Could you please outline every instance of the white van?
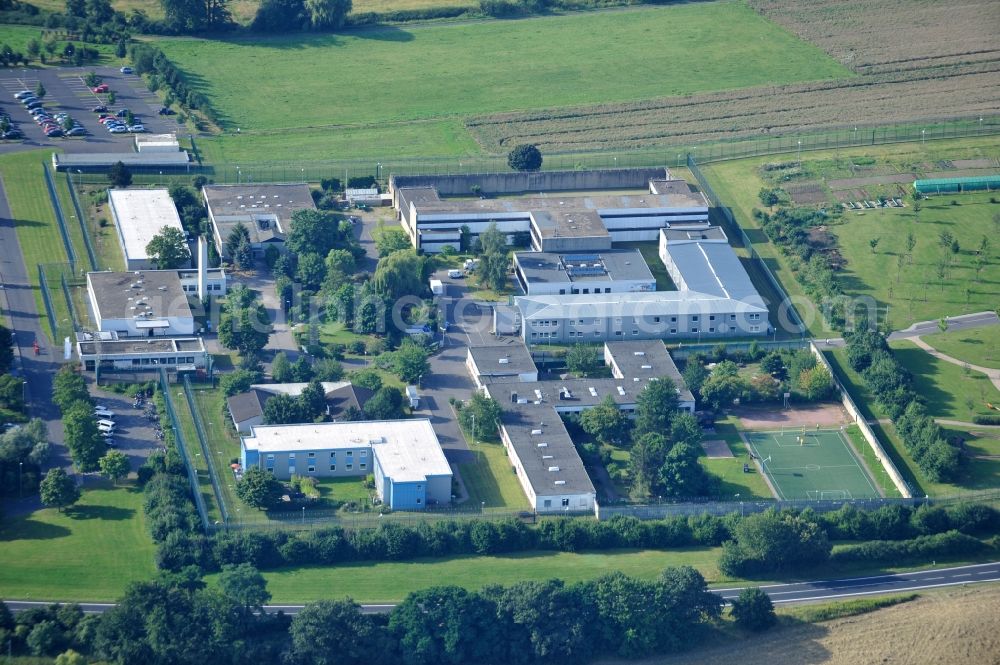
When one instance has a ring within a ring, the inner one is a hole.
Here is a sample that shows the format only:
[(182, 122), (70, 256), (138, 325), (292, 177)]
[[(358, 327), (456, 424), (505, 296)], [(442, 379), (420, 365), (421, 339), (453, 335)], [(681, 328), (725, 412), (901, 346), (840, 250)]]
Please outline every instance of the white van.
[(110, 420), (105, 420), (103, 419), (98, 421), (97, 425), (99, 430), (102, 432), (114, 432), (115, 428), (115, 423)]
[(113, 418), (115, 414), (111, 411), (105, 407), (99, 406), (94, 408), (94, 413), (96, 417), (103, 419), (109, 419)]

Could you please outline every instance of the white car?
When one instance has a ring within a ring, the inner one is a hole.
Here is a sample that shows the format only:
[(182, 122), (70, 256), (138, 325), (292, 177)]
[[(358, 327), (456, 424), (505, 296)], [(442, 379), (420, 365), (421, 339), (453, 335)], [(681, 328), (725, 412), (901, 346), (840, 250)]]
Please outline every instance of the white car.
[(109, 130), (110, 133), (115, 134), (127, 133), (128, 129), (121, 125), (115, 125), (117, 126), (112, 126)]
[(111, 420), (115, 416), (114, 412), (113, 412), (104, 406), (98, 406), (94, 408), (94, 413), (98, 418)]
[(145, 127), (141, 124), (135, 124), (127, 127), (128, 131), (134, 133), (142, 133), (146, 131)]
[(125, 74), (132, 74), (134, 69), (128, 66), (124, 66), (120, 68), (120, 73)]

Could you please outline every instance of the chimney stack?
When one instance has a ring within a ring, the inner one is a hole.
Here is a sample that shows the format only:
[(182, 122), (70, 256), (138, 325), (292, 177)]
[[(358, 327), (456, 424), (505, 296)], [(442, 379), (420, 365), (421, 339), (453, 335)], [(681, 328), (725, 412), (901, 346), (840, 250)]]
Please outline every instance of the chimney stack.
[(197, 268), (198, 272), (197, 281), (197, 291), (199, 299), (203, 304), (206, 300), (207, 287), (208, 249), (204, 236), (199, 235), (198, 240), (198, 255)]

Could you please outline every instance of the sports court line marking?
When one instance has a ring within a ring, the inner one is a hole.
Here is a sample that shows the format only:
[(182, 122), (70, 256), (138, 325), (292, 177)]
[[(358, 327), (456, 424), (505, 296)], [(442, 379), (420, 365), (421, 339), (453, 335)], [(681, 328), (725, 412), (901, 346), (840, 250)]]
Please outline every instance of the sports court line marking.
[(753, 437), (748, 435), (744, 432), (741, 432), (741, 435), (748, 447), (752, 449), (758, 467), (761, 471), (767, 483), (779, 500), (786, 500), (777, 483), (774, 479), (770, 472), (770, 468), (766, 467), (758, 450), (752, 441)]
[(868, 473), (865, 470), (859, 463), (857, 457), (846, 439), (846, 435), (842, 432), (838, 432), (840, 441), (845, 448), (846, 451), (861, 474), (865, 479), (872, 491), (875, 493), (876, 497), (881, 497), (882, 495), (874, 484)]

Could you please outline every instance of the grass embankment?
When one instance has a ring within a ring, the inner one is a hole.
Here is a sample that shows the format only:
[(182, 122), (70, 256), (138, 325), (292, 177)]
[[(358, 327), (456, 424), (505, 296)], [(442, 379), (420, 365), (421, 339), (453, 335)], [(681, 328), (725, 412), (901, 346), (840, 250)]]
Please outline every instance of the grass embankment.
[[(39, 318), (39, 325), (46, 335), (50, 335), (50, 325), (44, 304), (39, 283), (38, 264), (68, 261), (43, 175), (43, 161), (51, 158), (51, 152), (46, 150), (0, 155), (0, 174), (11, 210), (29, 281), (31, 285)], [(52, 302), (54, 314), (61, 329), (70, 323), (69, 309), (63, 297), (56, 297)], [(57, 294), (59, 285), (54, 285)]]
[(498, 443), (471, 442), (470, 437), (465, 437), (476, 461), (457, 464), (469, 496), (466, 506), (475, 506), (480, 505), (487, 509), (518, 510), (529, 508), (527, 500), (514, 472), (502, 444)]
[(773, 496), (766, 482), (754, 464), (750, 464), (750, 473), (743, 473), (743, 463), (750, 463), (748, 452), (737, 427), (737, 418), (730, 416), (715, 423), (715, 434), (703, 436), (707, 439), (723, 439), (734, 454), (734, 458), (720, 458), (710, 459), (702, 456), (699, 461), (706, 469), (720, 480), (719, 495), (725, 500), (751, 500), (755, 498), (771, 499)]
[[(397, 155), (461, 155), (481, 152), (461, 123), (463, 116), (506, 111), (553, 108), (614, 101), (622, 102), (758, 85), (853, 76), (850, 71), (810, 44), (761, 17), (741, 2), (718, 2), (614, 12), (591, 12), (564, 16), (407, 27), (391, 26), (334, 35), (292, 35), (215, 41), (169, 38), (156, 40), (168, 57), (187, 73), (197, 89), (211, 98), (227, 130), (241, 129), (241, 135), (199, 141), (211, 162), (222, 156), (232, 162), (325, 159), (338, 155), (379, 158)], [(268, 104), (250, 109), (245, 103), (247, 90), (266, 90)], [(316, 71), (340, 71), (339, 85), (331, 85)], [(380, 85), (370, 85), (370, 71), (380, 71)], [(660, 71), (680, 73), (667, 78), (648, 73)], [(256, 75), (262, 66), (270, 73), (264, 81)], [(647, 73), (622, 77), (627, 71)]]
[(989, 456), (1000, 455), (1000, 438), (995, 438), (991, 432), (980, 432), (975, 428), (968, 428), (974, 432), (944, 427), (942, 433), (946, 436), (957, 434), (967, 440), (966, 463), (961, 475), (956, 481), (949, 483), (929, 481), (921, 472), (891, 423), (880, 423), (875, 420), (886, 420), (886, 414), (880, 410), (860, 376), (849, 366), (844, 349), (823, 352), (832, 365), (837, 376), (850, 393), (862, 414), (866, 418), (894, 464), (912, 490), (914, 495), (950, 496), (974, 490), (986, 489), (1000, 485), (1000, 460), (985, 458)]
[(111, 600), (121, 594), (128, 583), (154, 576), (153, 547), (142, 511), (143, 499), (141, 491), (129, 486), (113, 488), (110, 483), (102, 483), (99, 488), (85, 490), (79, 504), (62, 513), (54, 509), (38, 510), (26, 516), (5, 518), (0, 526), (0, 597), (8, 599)]
[(943, 354), (971, 364), (994, 369), (1000, 369), (1000, 326), (989, 326), (981, 328), (961, 331), (930, 334), (921, 336), (922, 340)]
[[(921, 211), (915, 214), (912, 208), (868, 210), (861, 214), (846, 211), (841, 221), (831, 226), (847, 265), (839, 275), (846, 295), (874, 297), (883, 316), (888, 303), (891, 327), (904, 328), (914, 322), (994, 308), (1000, 292), (988, 275), (997, 271), (997, 247), (990, 249), (991, 256), (977, 281), (973, 266), (974, 252), (983, 234), (993, 236), (991, 218), (1000, 209), (984, 194), (943, 195), (923, 202)], [(757, 196), (761, 188), (772, 185), (761, 177), (759, 168), (764, 164), (782, 161), (783, 157), (774, 155), (709, 164), (702, 169), (724, 204), (730, 207), (758, 251), (787, 291), (814, 336), (829, 336), (831, 332), (803, 291), (787, 258), (771, 243), (751, 215), (754, 208), (763, 208)], [(810, 152), (803, 155), (801, 169), (823, 186), (829, 179), (853, 177), (854, 162), (875, 160), (873, 167), (894, 173), (943, 160), (991, 157), (1000, 145), (1000, 138), (988, 136), (975, 139), (944, 140), (926, 144), (910, 143)], [(952, 258), (942, 284), (936, 277), (937, 265), (944, 254), (937, 240), (941, 231), (949, 231), (959, 242), (960, 252)], [(897, 256), (905, 252), (906, 237), (911, 231), (917, 240), (911, 260), (899, 267)], [(873, 254), (868, 241), (877, 236), (881, 241)], [(954, 198), (960, 205), (950, 205)]]
[(922, 398), (930, 415), (937, 418), (971, 422), (975, 415), (984, 415), (992, 413), (986, 403), (1000, 404), (1000, 392), (995, 388), (986, 375), (937, 358), (907, 339), (890, 343), (895, 357), (912, 375), (914, 391)]

